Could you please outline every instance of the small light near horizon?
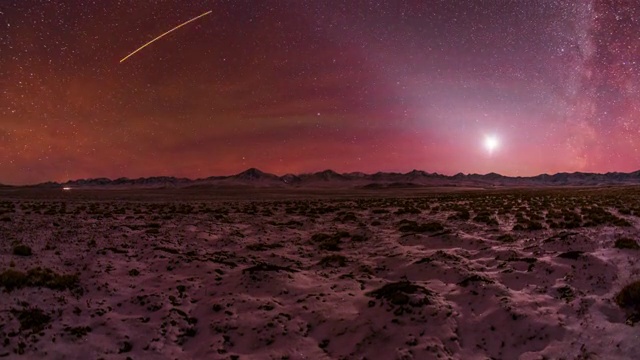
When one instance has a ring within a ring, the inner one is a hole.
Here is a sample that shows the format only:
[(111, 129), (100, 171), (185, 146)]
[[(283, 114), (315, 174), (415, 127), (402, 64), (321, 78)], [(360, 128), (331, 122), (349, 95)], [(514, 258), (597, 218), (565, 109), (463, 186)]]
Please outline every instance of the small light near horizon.
[(69, 187), (63, 187), (62, 190), (65, 191), (69, 191), (73, 188)]

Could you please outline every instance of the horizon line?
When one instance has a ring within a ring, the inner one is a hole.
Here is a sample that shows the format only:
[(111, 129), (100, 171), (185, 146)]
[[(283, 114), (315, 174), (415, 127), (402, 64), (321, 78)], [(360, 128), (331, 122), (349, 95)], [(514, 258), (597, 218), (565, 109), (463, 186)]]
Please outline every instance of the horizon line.
[(572, 172), (564, 171), (553, 173), (541, 173), (534, 175), (504, 175), (496, 172), (480, 173), (470, 173), (458, 172), (452, 175), (448, 175), (436, 172), (431, 172), (424, 170), (413, 169), (406, 172), (388, 171), (378, 171), (373, 173), (369, 173), (361, 171), (338, 172), (328, 168), (323, 170), (295, 173), (285, 173), (281, 175), (263, 171), (255, 167), (250, 167), (237, 173), (226, 175), (211, 175), (204, 177), (193, 178), (171, 175), (159, 175), (132, 177), (122, 176), (112, 178), (103, 176), (82, 178), (69, 179), (60, 182), (56, 181), (48, 180), (41, 182), (26, 184), (12, 184), (0, 182), (0, 185), (5, 186), (21, 187), (26, 186), (35, 186), (52, 183), (59, 184), (63, 184), (76, 181), (87, 180), (105, 179), (112, 181), (120, 179), (133, 180), (156, 178), (166, 178), (183, 179), (189, 181), (194, 181), (203, 180), (215, 177), (223, 178), (227, 178), (239, 175), (252, 170), (256, 170), (267, 175), (272, 175), (280, 178), (289, 175), (297, 176), (318, 174), (330, 171), (339, 175), (360, 174), (369, 175), (374, 175), (379, 173), (388, 174), (398, 174), (405, 175), (414, 172), (420, 172), (447, 177), (453, 177), (458, 175), (467, 176), (476, 175), (481, 176), (485, 176), (493, 174), (507, 178), (532, 178), (540, 176), (553, 176), (561, 174), (585, 174), (596, 175), (619, 174), (632, 174), (640, 171), (640, 169), (628, 172), (620, 171), (595, 172), (581, 171), (574, 171)]

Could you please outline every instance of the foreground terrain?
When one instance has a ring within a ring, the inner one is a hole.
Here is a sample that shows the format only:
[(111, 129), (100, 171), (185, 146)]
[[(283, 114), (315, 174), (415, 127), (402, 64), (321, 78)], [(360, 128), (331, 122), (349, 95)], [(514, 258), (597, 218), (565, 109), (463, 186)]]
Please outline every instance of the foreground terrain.
[(343, 194), (280, 194), (219, 196), (156, 191), (145, 195), (117, 191), (61, 193), (4, 192), (0, 196), (0, 356), (57, 359), (193, 359), (634, 359), (640, 352), (638, 333), (640, 286), (624, 288), (640, 279), (640, 251), (638, 245), (640, 222), (640, 189), (633, 187), (595, 189), (487, 190), (419, 193), (389, 191)]

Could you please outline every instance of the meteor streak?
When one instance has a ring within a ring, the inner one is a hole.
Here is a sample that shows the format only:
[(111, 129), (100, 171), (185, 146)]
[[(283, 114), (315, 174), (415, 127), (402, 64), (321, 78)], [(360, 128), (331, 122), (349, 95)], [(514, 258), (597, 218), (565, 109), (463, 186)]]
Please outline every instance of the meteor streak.
[(164, 33), (158, 36), (140, 47), (122, 59), (121, 58), (120, 63), (124, 62), (127, 59), (152, 43), (168, 34), (194, 21), (211, 13), (213, 11), (209, 11), (204, 13), (175, 27)]

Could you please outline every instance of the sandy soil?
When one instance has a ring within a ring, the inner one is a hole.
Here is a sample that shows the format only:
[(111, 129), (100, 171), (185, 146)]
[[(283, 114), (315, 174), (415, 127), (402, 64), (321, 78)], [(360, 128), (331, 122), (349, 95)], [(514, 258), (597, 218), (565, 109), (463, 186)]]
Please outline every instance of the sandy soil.
[(369, 197), (349, 199), (238, 200), (167, 200), (156, 194), (141, 201), (101, 195), (41, 200), (6, 197), (0, 203), (0, 357), (15, 358), (80, 359), (573, 359), (635, 359), (640, 353), (635, 310), (620, 308), (613, 299), (623, 286), (640, 278), (640, 250), (615, 248), (614, 244), (621, 238), (638, 239), (640, 204), (637, 196), (603, 190), (587, 192), (516, 192), (432, 194), (417, 198)]

